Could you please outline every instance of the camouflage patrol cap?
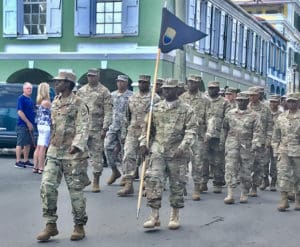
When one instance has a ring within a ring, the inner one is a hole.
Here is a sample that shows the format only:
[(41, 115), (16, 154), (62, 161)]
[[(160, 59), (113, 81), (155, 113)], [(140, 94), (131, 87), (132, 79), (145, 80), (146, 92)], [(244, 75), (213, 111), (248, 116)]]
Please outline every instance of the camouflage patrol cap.
[(128, 76), (124, 75), (118, 75), (116, 81), (119, 81), (128, 82)]
[(92, 68), (88, 70), (87, 75), (96, 76), (99, 74), (99, 70), (95, 68)]
[(191, 75), (186, 79), (189, 81), (193, 81), (200, 82), (202, 80), (201, 76), (195, 75)]
[(237, 92), (237, 90), (233, 88), (230, 87), (225, 90), (225, 94), (232, 94)]
[(269, 98), (270, 103), (271, 101), (278, 102), (280, 101), (280, 95), (271, 95)]
[(163, 83), (162, 88), (174, 88), (178, 87), (178, 80), (176, 79), (171, 78), (167, 78), (164, 82), (164, 85)]
[(258, 95), (260, 93), (260, 89), (255, 86), (253, 87), (249, 87), (247, 91), (248, 94), (251, 95)]
[(211, 87), (220, 87), (220, 86), (219, 82), (215, 81), (210, 81), (208, 84), (208, 88)]
[(138, 82), (142, 81), (149, 82), (150, 84), (151, 76), (149, 75), (140, 75), (139, 78)]
[(236, 99), (237, 100), (248, 100), (249, 99), (249, 95), (247, 91), (243, 91), (239, 93), (238, 92)]
[(287, 101), (292, 101), (290, 100), (296, 101), (300, 100), (299, 99), (295, 93), (291, 93), (287, 95)]
[(265, 88), (262, 86), (256, 86), (256, 87), (259, 91), (260, 92), (264, 92)]
[(51, 80), (55, 81), (54, 80), (62, 81), (60, 80), (67, 81), (71, 82), (75, 84), (76, 82), (76, 76), (73, 72), (65, 71), (59, 71), (58, 75), (52, 78), (54, 79)]
[(161, 86), (164, 82), (164, 79), (162, 78), (157, 78), (156, 81), (157, 84), (161, 84)]

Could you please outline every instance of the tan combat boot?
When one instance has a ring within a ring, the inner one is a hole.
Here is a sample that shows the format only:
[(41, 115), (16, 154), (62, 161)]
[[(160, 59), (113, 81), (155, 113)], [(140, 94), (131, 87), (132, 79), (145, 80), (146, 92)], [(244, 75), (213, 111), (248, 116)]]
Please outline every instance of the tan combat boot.
[(118, 191), (117, 195), (122, 197), (125, 196), (132, 195), (134, 192), (133, 183), (133, 179), (131, 178), (127, 178), (125, 184), (125, 185), (122, 189)]
[(279, 210), (277, 211), (284, 212), (288, 207), (289, 209), (288, 197), (288, 193), (284, 191), (279, 193), (281, 194), (281, 200), (277, 208)]
[(224, 203), (227, 204), (234, 204), (235, 200), (234, 202), (234, 193), (233, 188), (229, 187), (227, 189), (227, 195), (224, 200)]
[(248, 193), (249, 191), (245, 189), (242, 189), (240, 197), (240, 203), (248, 203)]
[(271, 181), (270, 187), (270, 191), (276, 191), (276, 178), (272, 178)]
[(98, 193), (100, 192), (100, 188), (99, 183), (101, 173), (99, 172), (97, 172), (92, 175), (94, 176), (93, 183), (92, 192), (94, 193)]
[(253, 197), (257, 197), (257, 186), (256, 185), (252, 185), (251, 189), (248, 195), (248, 196)]
[(293, 192), (288, 192), (288, 200), (293, 201), (295, 201), (295, 193)]
[(151, 228), (158, 227), (160, 226), (159, 213), (159, 209), (153, 208), (151, 208), (151, 212), (149, 218), (144, 222), (143, 227), (146, 228)]
[(40, 241), (47, 241), (49, 240), (51, 236), (55, 236), (59, 234), (56, 223), (48, 223), (47, 222), (46, 227), (37, 237), (37, 240)]
[(295, 204), (295, 208), (294, 209), (298, 211), (299, 209), (300, 211), (300, 192), (298, 192), (296, 193)]
[(121, 178), (121, 174), (120, 172), (116, 166), (115, 166), (110, 169), (112, 169), (112, 173), (110, 177), (107, 182), (108, 185), (110, 185), (114, 183), (120, 176)]
[(121, 186), (125, 186), (126, 181), (125, 177), (122, 177), (120, 182), (119, 185)]
[(201, 200), (200, 199), (200, 185), (199, 183), (195, 183), (194, 186), (194, 191), (192, 195), (192, 200), (197, 201)]
[(216, 194), (222, 193), (222, 187), (220, 186), (215, 185), (213, 188), (213, 193), (218, 193)]
[(70, 240), (75, 241), (77, 241), (83, 239), (85, 236), (84, 226), (82, 225), (76, 224), (74, 227), (74, 229), (72, 234), (70, 238)]
[(169, 229), (174, 230), (178, 229), (180, 227), (179, 218), (179, 208), (175, 208), (173, 207), (171, 211), (170, 220), (168, 226)]
[(200, 193), (203, 192), (207, 192), (208, 190), (207, 183), (202, 183), (201, 182), (200, 186), (199, 190), (200, 188)]

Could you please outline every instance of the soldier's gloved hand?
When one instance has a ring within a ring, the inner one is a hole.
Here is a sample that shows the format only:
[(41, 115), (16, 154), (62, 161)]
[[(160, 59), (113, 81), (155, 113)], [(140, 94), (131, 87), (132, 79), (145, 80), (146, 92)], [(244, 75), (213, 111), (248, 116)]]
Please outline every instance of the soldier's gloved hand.
[(143, 159), (145, 159), (145, 156), (149, 154), (149, 150), (146, 145), (142, 145), (141, 147), (140, 145), (140, 153)]
[(80, 149), (74, 146), (71, 146), (69, 150), (70, 155), (71, 154), (74, 154), (81, 151), (80, 150)]

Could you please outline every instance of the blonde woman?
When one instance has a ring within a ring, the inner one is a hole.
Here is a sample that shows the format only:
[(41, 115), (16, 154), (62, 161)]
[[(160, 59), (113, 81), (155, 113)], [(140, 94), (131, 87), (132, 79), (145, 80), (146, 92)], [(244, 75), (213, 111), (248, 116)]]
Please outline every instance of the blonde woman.
[(37, 105), (36, 120), (38, 132), (38, 137), (37, 146), (34, 153), (34, 164), (33, 173), (37, 173), (42, 174), (44, 167), (45, 157), (45, 153), (50, 141), (50, 137), (51, 115), (51, 108), (50, 93), (49, 95), (50, 88), (48, 83), (43, 82), (39, 84), (38, 89), (37, 99), (36, 101)]

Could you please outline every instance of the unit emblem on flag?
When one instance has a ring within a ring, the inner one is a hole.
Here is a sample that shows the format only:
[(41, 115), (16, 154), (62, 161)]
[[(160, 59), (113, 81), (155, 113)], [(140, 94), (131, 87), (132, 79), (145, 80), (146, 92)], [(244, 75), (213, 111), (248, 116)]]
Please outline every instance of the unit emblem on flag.
[(164, 45), (168, 45), (171, 44), (174, 39), (176, 35), (176, 33), (175, 29), (174, 29), (170, 27), (168, 27), (165, 32), (164, 36), (163, 37), (163, 43)]

